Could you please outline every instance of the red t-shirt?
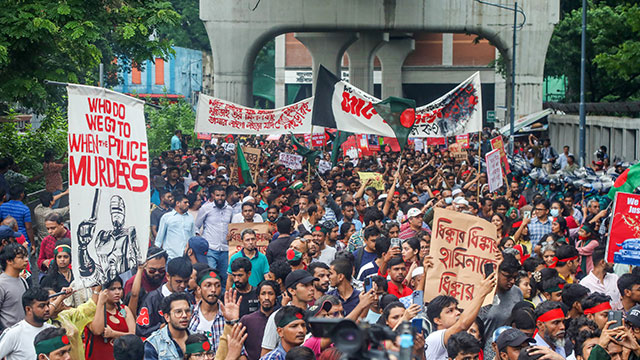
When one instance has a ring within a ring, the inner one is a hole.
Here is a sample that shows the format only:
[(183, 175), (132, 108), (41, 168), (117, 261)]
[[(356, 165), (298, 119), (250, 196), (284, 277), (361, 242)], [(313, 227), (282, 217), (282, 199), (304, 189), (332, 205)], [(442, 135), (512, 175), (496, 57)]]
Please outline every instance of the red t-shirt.
[(390, 280), (388, 283), (388, 293), (394, 295), (399, 298), (400, 298), (411, 295), (413, 291), (412, 289), (406, 286), (404, 286), (401, 291), (395, 284), (393, 284)]

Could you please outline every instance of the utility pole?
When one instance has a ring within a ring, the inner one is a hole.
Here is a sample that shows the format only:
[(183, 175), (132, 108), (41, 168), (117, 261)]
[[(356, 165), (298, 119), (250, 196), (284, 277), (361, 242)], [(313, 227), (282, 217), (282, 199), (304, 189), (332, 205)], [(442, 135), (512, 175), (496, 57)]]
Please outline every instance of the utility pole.
[(587, 0), (582, 0), (582, 22), (581, 45), (580, 77), (580, 93), (579, 116), (579, 158), (580, 156), (579, 165), (582, 167), (586, 166), (586, 119), (585, 96), (585, 75), (586, 53), (586, 33), (587, 11)]

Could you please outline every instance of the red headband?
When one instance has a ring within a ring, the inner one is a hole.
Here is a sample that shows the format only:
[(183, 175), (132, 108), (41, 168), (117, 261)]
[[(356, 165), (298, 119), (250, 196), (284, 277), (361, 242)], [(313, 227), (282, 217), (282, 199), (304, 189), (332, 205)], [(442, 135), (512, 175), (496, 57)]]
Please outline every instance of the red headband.
[(584, 310), (584, 315), (590, 314), (594, 314), (603, 311), (613, 310), (609, 302), (605, 302), (598, 305), (588, 309)]
[(556, 257), (553, 257), (553, 262), (550, 266), (549, 264), (549, 268), (554, 268), (556, 267), (558, 262), (560, 262), (564, 263), (578, 259), (578, 256), (574, 256), (566, 259), (563, 259), (561, 260)]
[(545, 313), (538, 317), (537, 320), (538, 321), (546, 322), (555, 320), (560, 319), (564, 319), (565, 315), (561, 308), (556, 308)]

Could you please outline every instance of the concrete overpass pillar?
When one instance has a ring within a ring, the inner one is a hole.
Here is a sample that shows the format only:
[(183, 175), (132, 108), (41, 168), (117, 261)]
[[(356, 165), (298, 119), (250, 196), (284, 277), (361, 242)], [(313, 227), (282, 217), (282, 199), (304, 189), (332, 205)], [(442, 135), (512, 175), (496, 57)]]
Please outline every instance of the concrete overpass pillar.
[(357, 33), (332, 32), (326, 33), (311, 33), (294, 33), (296, 39), (303, 43), (312, 56), (313, 86), (313, 92), (315, 92), (316, 79), (319, 67), (322, 65), (330, 71), (340, 78), (341, 76), (342, 58), (347, 48), (359, 38)]
[[(530, 29), (526, 27), (517, 32), (516, 65), (516, 88), (515, 119), (542, 110), (542, 92), (544, 65), (548, 46), (552, 33), (553, 28), (538, 29), (534, 28)], [(508, 45), (506, 52), (506, 57), (508, 60), (508, 75), (506, 79), (506, 90), (507, 104), (510, 104), (511, 88), (511, 75), (512, 41), (505, 41)], [(507, 114), (510, 110), (510, 106), (508, 105)], [(510, 31), (508, 36), (512, 36)], [(509, 118), (507, 115), (507, 124)]]
[(287, 36), (283, 34), (275, 37), (275, 108), (279, 108), (286, 105), (286, 84), (285, 86), (286, 47), (285, 36)]
[(248, 28), (232, 27), (218, 28), (214, 22), (204, 22), (211, 44), (214, 68), (213, 73), (213, 96), (242, 105), (253, 107), (253, 90), (252, 85), (254, 64), (257, 53), (266, 41), (262, 35), (265, 29), (259, 28)]
[(382, 99), (392, 96), (403, 97), (402, 86), (402, 68), (404, 61), (409, 54), (415, 50), (415, 42), (413, 38), (399, 38), (397, 39), (391, 39), (377, 51), (376, 55), (379, 59), (381, 63), (382, 77)]
[(374, 94), (373, 76), (375, 55), (378, 49), (389, 40), (388, 33), (376, 32), (365, 32), (360, 34), (359, 39), (348, 48), (347, 52), (349, 56), (349, 82), (358, 88), (370, 94)]

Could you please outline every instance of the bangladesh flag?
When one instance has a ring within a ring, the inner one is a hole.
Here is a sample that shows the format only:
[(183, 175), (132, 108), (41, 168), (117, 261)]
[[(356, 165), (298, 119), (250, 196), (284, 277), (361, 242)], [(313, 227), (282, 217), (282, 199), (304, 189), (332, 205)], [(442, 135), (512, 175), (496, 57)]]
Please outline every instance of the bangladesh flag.
[(249, 166), (247, 162), (241, 147), (239, 143), (236, 143), (238, 169), (237, 167), (238, 175), (238, 179), (239, 185), (247, 185), (254, 184)]
[(634, 193), (635, 189), (640, 186), (640, 163), (638, 163), (625, 170), (616, 180), (613, 186), (608, 193), (608, 197), (614, 201), (615, 195), (618, 191), (626, 193)]
[(415, 122), (415, 111), (416, 105), (414, 100), (394, 97), (390, 97), (373, 105), (373, 106), (377, 112), (393, 130), (402, 151), (406, 145), (413, 126)]
[(315, 159), (321, 156), (321, 151), (315, 151), (310, 149), (299, 143), (295, 136), (291, 133), (290, 135), (293, 147), (297, 154), (304, 156), (309, 164), (315, 164)]
[(340, 153), (341, 153), (341, 148), (342, 144), (346, 141), (349, 136), (353, 135), (352, 133), (338, 130), (337, 135), (333, 141), (332, 147), (331, 162), (333, 168), (337, 165), (337, 161)]

